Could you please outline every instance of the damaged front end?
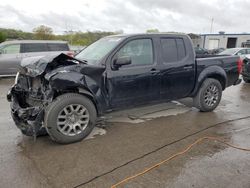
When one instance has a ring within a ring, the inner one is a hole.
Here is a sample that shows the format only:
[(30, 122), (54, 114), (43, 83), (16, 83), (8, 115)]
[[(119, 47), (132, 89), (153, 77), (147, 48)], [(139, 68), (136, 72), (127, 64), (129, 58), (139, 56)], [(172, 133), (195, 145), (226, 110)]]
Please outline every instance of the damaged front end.
[(17, 74), (16, 78), (15, 83), (10, 90), (7, 95), (8, 102), (11, 102), (11, 114), (14, 121), (16, 125), (22, 132), (24, 134), (28, 136), (34, 136), (46, 134), (46, 130), (42, 127), (44, 115), (44, 110), (47, 105), (52, 101), (53, 97), (53, 91), (50, 86), (45, 79), (43, 79), (41, 75), (34, 77), (26, 75), (23, 70)]
[(64, 92), (71, 91), (79, 87), (87, 84), (85, 80), (86, 71), (92, 74), (94, 70), (98, 72), (93, 76), (100, 75), (105, 69), (92, 69), (85, 63), (63, 54), (57, 56), (37, 57), (27, 58), (22, 61), (20, 69), (16, 77), (15, 83), (7, 94), (7, 99), (11, 104), (11, 115), (17, 127), (26, 135), (35, 137), (46, 133), (45, 129), (43, 126), (45, 112), (46, 108), (60, 92)]

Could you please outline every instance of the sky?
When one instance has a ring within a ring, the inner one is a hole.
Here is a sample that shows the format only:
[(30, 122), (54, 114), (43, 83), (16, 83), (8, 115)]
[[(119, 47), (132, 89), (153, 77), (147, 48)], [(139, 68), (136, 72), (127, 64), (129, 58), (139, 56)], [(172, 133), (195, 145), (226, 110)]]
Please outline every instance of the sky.
[(0, 0), (0, 28), (12, 28), (30, 32), (36, 27), (40, 25), (46, 25), (52, 28), (55, 34), (60, 34), (69, 31), (118, 31), (123, 30), (124, 33), (142, 33), (149, 29), (157, 29), (162, 32), (175, 31), (173, 32), (195, 33), (199, 34), (211, 32), (211, 24), (213, 19), (212, 33), (217, 33), (224, 30), (227, 33), (250, 33), (250, 22), (249, 20), (250, 0), (70, 0), (4, 0)]

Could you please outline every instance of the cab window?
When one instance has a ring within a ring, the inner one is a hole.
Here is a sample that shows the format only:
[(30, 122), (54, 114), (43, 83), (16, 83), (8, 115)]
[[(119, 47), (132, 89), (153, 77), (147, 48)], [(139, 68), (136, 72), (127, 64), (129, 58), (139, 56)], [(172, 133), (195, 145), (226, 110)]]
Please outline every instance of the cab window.
[(7, 45), (1, 48), (0, 49), (0, 54), (16, 54), (20, 53), (20, 44), (10, 44), (12, 45)]
[(133, 40), (127, 43), (117, 52), (116, 57), (117, 58), (123, 57), (126, 56), (131, 58), (131, 63), (130, 65), (126, 65), (123, 67), (137, 66), (144, 65), (148, 65), (153, 64), (153, 53), (152, 40), (150, 39), (135, 39), (137, 40)]

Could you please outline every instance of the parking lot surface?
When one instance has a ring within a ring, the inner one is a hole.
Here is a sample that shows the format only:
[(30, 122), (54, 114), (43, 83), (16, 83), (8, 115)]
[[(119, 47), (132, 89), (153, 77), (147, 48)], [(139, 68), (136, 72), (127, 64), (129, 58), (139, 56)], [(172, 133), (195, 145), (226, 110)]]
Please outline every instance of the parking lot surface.
[[(161, 161), (182, 150), (199, 138), (205, 136), (214, 136), (241, 147), (250, 148), (250, 84), (243, 83), (237, 86), (228, 88), (223, 94), (221, 103), (214, 112), (206, 113), (201, 113), (196, 109), (191, 107), (192, 99), (185, 99), (148, 107), (141, 107), (106, 115), (107, 120), (104, 127), (95, 129), (93, 133), (89, 138), (78, 143), (67, 145), (59, 145), (50, 140), (48, 136), (40, 137), (35, 141), (30, 137), (23, 136), (15, 126), (10, 115), (9, 104), (6, 100), (6, 92), (13, 83), (13, 79), (0, 79), (0, 113), (0, 187), (17, 187), (21, 188), (42, 187), (109, 187), (127, 177), (135, 174)], [(250, 152), (237, 150), (213, 141), (206, 141), (197, 145), (185, 154), (139, 177), (124, 184), (120, 187), (203, 187), (211, 187), (246, 188), (250, 187)]]

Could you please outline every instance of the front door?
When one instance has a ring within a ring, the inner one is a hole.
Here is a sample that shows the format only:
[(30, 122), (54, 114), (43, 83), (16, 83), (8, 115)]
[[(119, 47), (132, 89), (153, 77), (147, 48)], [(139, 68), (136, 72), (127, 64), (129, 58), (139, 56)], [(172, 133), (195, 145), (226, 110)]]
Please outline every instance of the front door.
[(114, 56), (111, 61), (111, 68), (114, 60), (120, 57), (130, 57), (132, 61), (130, 65), (125, 65), (116, 70), (114, 68), (107, 72), (107, 87), (111, 105), (112, 108), (120, 108), (126, 106), (132, 106), (132, 105), (148, 103), (158, 97), (159, 99), (159, 81), (158, 77), (157, 64), (154, 58), (153, 45), (152, 39), (148, 38), (138, 39), (131, 40), (124, 44), (118, 51)]

